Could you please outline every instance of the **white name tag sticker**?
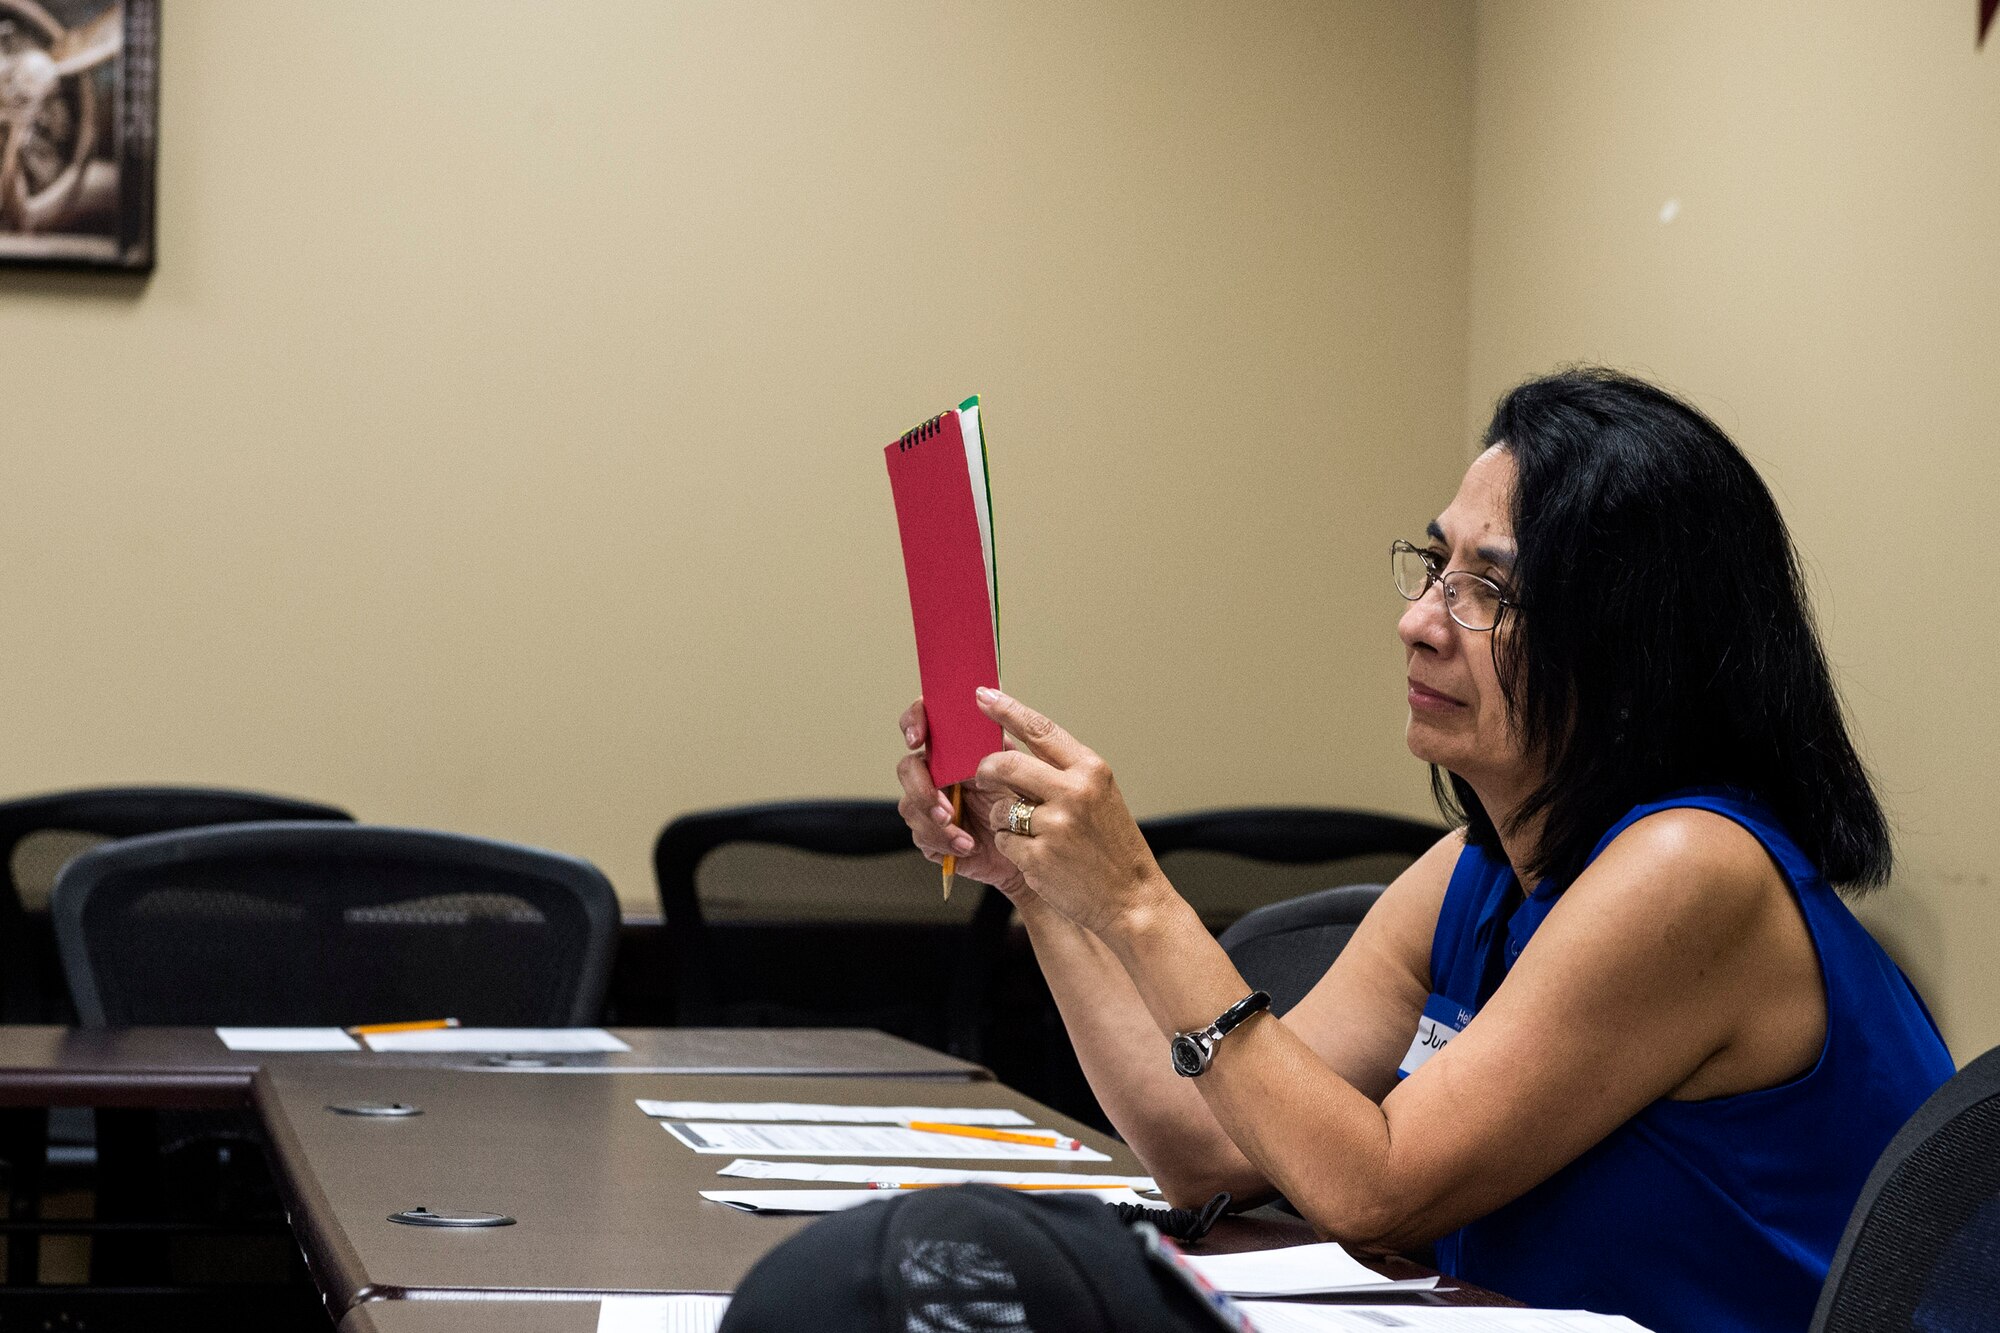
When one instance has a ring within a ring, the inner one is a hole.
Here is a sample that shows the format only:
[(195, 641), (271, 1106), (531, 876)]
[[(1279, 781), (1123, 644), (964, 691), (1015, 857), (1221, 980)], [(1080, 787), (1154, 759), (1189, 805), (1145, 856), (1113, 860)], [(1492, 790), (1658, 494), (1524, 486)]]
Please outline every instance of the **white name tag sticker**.
[(1408, 1077), (1459, 1034), (1475, 1015), (1449, 998), (1433, 993), (1427, 1000), (1412, 1041), (1398, 1069), (1399, 1077)]

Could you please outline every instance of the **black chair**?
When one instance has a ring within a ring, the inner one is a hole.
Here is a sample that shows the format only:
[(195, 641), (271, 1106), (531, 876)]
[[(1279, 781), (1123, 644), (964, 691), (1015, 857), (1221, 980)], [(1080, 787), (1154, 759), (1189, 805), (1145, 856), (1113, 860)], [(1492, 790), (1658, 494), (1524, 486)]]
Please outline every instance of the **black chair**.
[(654, 861), (676, 990), (674, 1015), (681, 1024), (723, 1026), (854, 1026), (878, 1028), (969, 1059), (978, 1060), (995, 972), (1011, 918), (1011, 906), (1001, 894), (964, 880), (948, 903), (942, 900), (939, 868), (917, 852), (893, 801), (827, 800), (767, 804), (686, 814), (667, 823), (656, 842)]
[(1441, 826), (1397, 816), (1321, 807), (1252, 807), (1196, 812), (1141, 820), (1140, 828), (1167, 877), (1213, 930), (1220, 930), (1256, 908), (1335, 885), (1390, 881), (1446, 833)]
[(1273, 1012), (1281, 1015), (1296, 1005), (1327, 971), (1385, 887), (1379, 884), (1355, 884), (1324, 889), (1295, 899), (1255, 909), (1231, 924), (1218, 939), (1249, 985), (1269, 992), (1273, 998)]
[(1982, 1333), (2000, 1329), (2000, 1047), (1971, 1062), (1928, 1099), (1894, 1137), (1869, 1176), (1835, 1254), (1811, 1327), (1811, 1333), (1889, 1333), (1903, 1329), (1930, 1333)]
[(281, 822), (216, 827), (150, 835), (105, 845), (74, 860), (58, 879), (51, 905), (63, 966), (84, 1024), (335, 1025), (452, 1016), (474, 1026), (564, 1026), (594, 1023), (601, 1010), (618, 919), (616, 895), (602, 873), (586, 862), (547, 851), (441, 832), (331, 823)]
[(0, 956), (4, 956), (4, 989), (0, 989), (0, 1018), (12, 1023), (66, 1023), (74, 1020), (47, 912), (48, 899), (60, 871), (78, 855), (110, 840), (167, 831), (223, 824), (274, 820), (352, 822), (351, 814), (329, 805), (259, 793), (199, 787), (125, 786), (62, 791), (0, 802), (0, 855), (6, 865), (10, 890), (0, 894)]
[[(153, 834), (109, 843), (75, 858), (58, 877), (50, 903), (60, 955), (81, 1018), (86, 1025), (320, 1026), (448, 1017), (479, 1026), (570, 1026), (595, 1022), (603, 1003), (618, 918), (615, 891), (598, 869), (576, 858), (495, 841), (421, 830), (295, 821), (236, 824)], [(282, 1216), (256, 1124), (243, 1113), (126, 1110), (97, 1117), (97, 1218), (153, 1228), (94, 1236), (90, 1252), (93, 1283), (153, 1287), (171, 1281), (185, 1236), (159, 1230), (163, 1226), (254, 1235), (280, 1227)]]
[[(352, 821), (352, 815), (329, 805), (260, 793), (202, 787), (125, 786), (60, 791), (0, 802), (0, 852), (9, 882), (0, 892), (0, 1019), (10, 1023), (69, 1024), (77, 1017), (64, 981), (48, 910), (49, 897), (60, 871), (78, 855), (114, 839), (169, 830), (261, 820)], [(10, 1163), (8, 1220), (24, 1226), (37, 1216), (50, 1140), (65, 1165), (84, 1166), (94, 1160), (95, 1123), (87, 1108), (12, 1108), (0, 1111), (0, 1154)], [(18, 1232), (8, 1250), (7, 1279), (15, 1285), (34, 1282), (39, 1250), (36, 1236)]]

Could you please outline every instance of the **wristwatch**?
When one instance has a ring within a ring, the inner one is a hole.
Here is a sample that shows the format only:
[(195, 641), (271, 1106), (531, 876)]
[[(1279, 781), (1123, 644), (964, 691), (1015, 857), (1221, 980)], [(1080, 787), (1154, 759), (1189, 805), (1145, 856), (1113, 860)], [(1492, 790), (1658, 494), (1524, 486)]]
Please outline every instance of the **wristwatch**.
[(1170, 1050), (1175, 1072), (1184, 1077), (1197, 1077), (1209, 1069), (1215, 1044), (1249, 1018), (1268, 1009), (1273, 1001), (1267, 991), (1256, 990), (1229, 1008), (1208, 1027), (1189, 1032), (1176, 1032), (1171, 1039)]

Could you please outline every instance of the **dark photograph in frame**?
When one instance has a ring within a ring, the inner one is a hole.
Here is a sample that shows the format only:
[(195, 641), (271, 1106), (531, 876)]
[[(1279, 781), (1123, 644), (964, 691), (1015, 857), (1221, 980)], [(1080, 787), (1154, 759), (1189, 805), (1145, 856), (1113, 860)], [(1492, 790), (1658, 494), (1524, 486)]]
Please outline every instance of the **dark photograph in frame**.
[(0, 0), (0, 264), (150, 272), (154, 261), (154, 175), (157, 109), (159, 0)]

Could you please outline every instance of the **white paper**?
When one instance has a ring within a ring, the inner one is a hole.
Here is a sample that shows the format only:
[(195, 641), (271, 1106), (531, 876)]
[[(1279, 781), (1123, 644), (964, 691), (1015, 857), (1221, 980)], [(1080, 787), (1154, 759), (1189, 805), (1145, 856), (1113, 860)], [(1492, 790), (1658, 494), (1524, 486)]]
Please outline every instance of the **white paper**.
[(690, 1122), (663, 1120), (658, 1122), (680, 1142), (702, 1154), (761, 1154), (787, 1156), (835, 1156), (967, 1160), (994, 1159), (1021, 1160), (1110, 1161), (1108, 1156), (1087, 1147), (1067, 1149), (916, 1131), (901, 1127), (730, 1122)]
[(727, 1121), (877, 1124), (901, 1124), (912, 1121), (987, 1126), (1030, 1126), (1032, 1121), (1017, 1111), (1003, 1108), (963, 1108), (785, 1103), (735, 1103), (638, 1099), (637, 1104), (646, 1115), (684, 1121)]
[(629, 1045), (601, 1028), (449, 1028), (405, 1032), (372, 1034), (364, 1037), (370, 1049), (377, 1052), (423, 1053), (585, 1053), (630, 1051)]
[[(702, 1198), (750, 1212), (765, 1213), (831, 1213), (890, 1199), (910, 1191), (890, 1189), (824, 1190), (702, 1190)], [(1086, 1196), (1108, 1203), (1119, 1202), (1154, 1209), (1165, 1209), (1168, 1205), (1163, 1201), (1145, 1199), (1128, 1189), (1083, 1189), (1032, 1191), (1035, 1195), (1071, 1197)]]
[(1552, 1311), (1498, 1307), (1382, 1306), (1297, 1304), (1263, 1301), (1238, 1302), (1258, 1333), (1393, 1333), (1397, 1330), (1437, 1333), (1648, 1333), (1644, 1327), (1626, 1318), (1578, 1311)]
[(601, 1300), (597, 1333), (713, 1333), (719, 1327), (730, 1300), (726, 1295), (677, 1294), (657, 1296), (612, 1296)]
[(772, 1162), (740, 1158), (717, 1170), (718, 1176), (757, 1179), (893, 1184), (932, 1183), (1069, 1183), (1114, 1184), (1138, 1191), (1157, 1191), (1156, 1183), (1152, 1177), (1023, 1170), (989, 1170), (910, 1166), (890, 1166), (852, 1163)]
[(1354, 1260), (1337, 1242), (1325, 1242), (1267, 1250), (1208, 1256), (1186, 1256), (1187, 1262), (1211, 1285), (1231, 1296), (1287, 1296), (1387, 1290), (1420, 1290), (1435, 1286), (1436, 1278), (1396, 1280), (1386, 1278)]
[(214, 1030), (218, 1038), (232, 1051), (296, 1052), (359, 1051), (361, 1046), (342, 1029), (337, 1027), (287, 1027), (265, 1028), (243, 1027), (219, 1027)]

